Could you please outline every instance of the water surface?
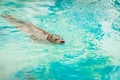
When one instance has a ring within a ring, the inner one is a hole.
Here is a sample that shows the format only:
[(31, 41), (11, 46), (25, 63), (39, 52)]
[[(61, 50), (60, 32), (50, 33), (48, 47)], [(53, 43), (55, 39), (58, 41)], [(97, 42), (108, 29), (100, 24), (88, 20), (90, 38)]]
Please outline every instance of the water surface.
[(120, 75), (119, 77), (120, 71), (120, 1), (118, 0), (61, 0), (34, 0), (36, 1), (28, 0), (0, 0), (0, 14), (9, 14), (14, 16), (18, 18), (32, 23), (54, 34), (58, 34), (62, 36), (65, 40), (65, 44), (61, 45), (49, 43), (45, 44), (36, 43), (24, 34), (18, 30), (11, 24), (7, 22), (4, 18), (0, 17), (0, 80), (120, 80)]

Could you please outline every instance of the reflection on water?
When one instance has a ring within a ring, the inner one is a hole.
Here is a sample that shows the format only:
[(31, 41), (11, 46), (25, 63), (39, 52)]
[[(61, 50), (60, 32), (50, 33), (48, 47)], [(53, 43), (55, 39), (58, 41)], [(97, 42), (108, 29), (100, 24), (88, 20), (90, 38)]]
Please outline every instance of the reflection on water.
[(62, 36), (66, 43), (62, 45), (47, 43), (49, 44), (39, 44), (33, 41), (23, 33), (19, 31), (13, 26), (7, 22), (1, 17), (0, 18), (0, 75), (0, 80), (120, 80), (120, 54), (119, 56), (120, 50), (120, 14), (119, 10), (120, 8), (119, 4), (120, 4), (119, 0), (83, 0), (85, 1), (79, 0), (35, 0), (34, 2), (30, 0), (13, 0), (9, 1), (5, 0), (0, 2), (0, 14), (10, 14), (16, 17), (30, 22), (54, 34), (58, 34)]

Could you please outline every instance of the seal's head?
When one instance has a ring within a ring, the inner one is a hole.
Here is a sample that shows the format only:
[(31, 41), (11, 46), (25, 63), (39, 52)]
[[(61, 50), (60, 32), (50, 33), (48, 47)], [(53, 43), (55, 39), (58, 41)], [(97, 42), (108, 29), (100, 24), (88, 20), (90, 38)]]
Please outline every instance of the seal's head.
[(48, 42), (49, 41), (60, 44), (62, 44), (66, 42), (58, 35), (55, 34), (53, 35), (48, 36), (47, 40), (48, 38)]

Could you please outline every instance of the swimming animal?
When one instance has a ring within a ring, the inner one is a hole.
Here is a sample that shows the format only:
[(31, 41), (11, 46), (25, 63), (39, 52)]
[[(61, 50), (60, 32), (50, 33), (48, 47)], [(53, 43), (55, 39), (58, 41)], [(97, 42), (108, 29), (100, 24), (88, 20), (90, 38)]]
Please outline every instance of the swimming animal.
[(16, 27), (16, 28), (24, 33), (31, 38), (36, 41), (40, 41), (38, 42), (46, 40), (54, 43), (61, 44), (65, 43), (65, 42), (59, 35), (53, 34), (50, 33), (36, 26), (31, 23), (24, 21), (23, 21), (12, 16), (7, 14), (3, 15), (0, 15), (4, 18), (10, 23)]

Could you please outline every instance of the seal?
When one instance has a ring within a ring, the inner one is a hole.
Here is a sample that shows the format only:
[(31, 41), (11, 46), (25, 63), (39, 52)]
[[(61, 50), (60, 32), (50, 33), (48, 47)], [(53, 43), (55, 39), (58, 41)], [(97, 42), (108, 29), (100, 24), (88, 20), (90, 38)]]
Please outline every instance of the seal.
[(54, 43), (61, 44), (65, 43), (65, 42), (59, 35), (53, 34), (50, 33), (36, 26), (31, 23), (24, 21), (23, 21), (12, 16), (7, 14), (3, 15), (0, 15), (4, 18), (10, 23), (16, 27), (16, 28), (24, 33), (32, 39), (36, 41), (41, 41), (42, 39), (42, 41), (46, 40)]

